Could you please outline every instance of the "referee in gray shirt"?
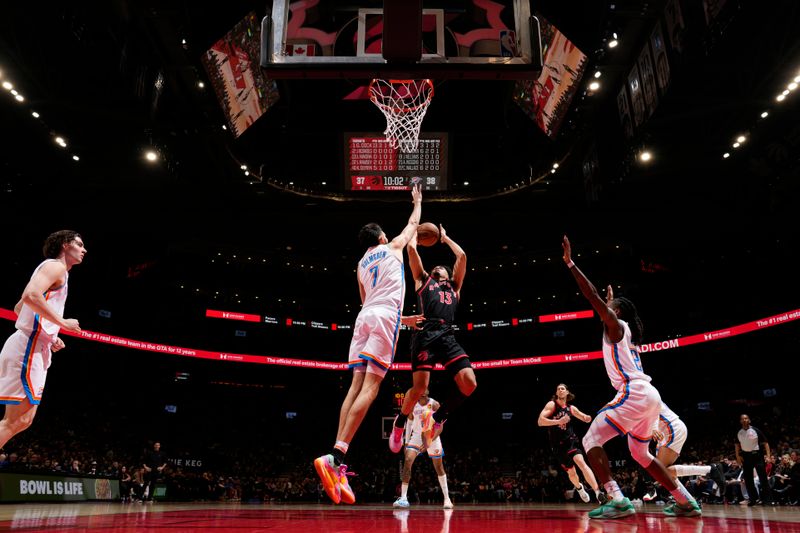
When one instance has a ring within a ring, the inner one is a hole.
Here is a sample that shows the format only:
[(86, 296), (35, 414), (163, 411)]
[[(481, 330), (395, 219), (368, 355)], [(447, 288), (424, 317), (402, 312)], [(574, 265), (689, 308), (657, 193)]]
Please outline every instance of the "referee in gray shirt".
[[(735, 450), (737, 462), (742, 466), (742, 474), (744, 478), (749, 498), (748, 506), (753, 506), (760, 502), (767, 503), (771, 502), (771, 492), (765, 468), (765, 458), (770, 455), (770, 448), (765, 436), (761, 431), (750, 425), (750, 417), (746, 414), (742, 414), (739, 419), (742, 427), (737, 434), (738, 441), (735, 446)], [(753, 474), (755, 468), (759, 478), (762, 498), (760, 498), (756, 490)]]

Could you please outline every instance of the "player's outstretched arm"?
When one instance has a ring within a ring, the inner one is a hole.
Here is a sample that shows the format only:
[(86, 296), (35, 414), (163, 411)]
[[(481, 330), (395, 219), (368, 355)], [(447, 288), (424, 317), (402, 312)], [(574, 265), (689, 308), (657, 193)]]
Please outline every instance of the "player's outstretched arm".
[(409, 316), (401, 316), (401, 323), (405, 326), (416, 330), (420, 329), (419, 324), (425, 320), (424, 315), (411, 315)]
[(417, 184), (412, 189), (412, 202), (414, 206), (410, 217), (406, 226), (401, 233), (388, 244), (393, 250), (402, 250), (411, 239), (416, 232), (421, 218), (421, 213), (422, 195), (421, 184)]
[(409, 264), (415, 284), (416, 291), (417, 291), (428, 278), (428, 274), (425, 270), (417, 249), (417, 234), (415, 231), (406, 247), (408, 252)]
[(577, 418), (586, 423), (587, 423), (591, 422), (592, 418), (591, 416), (580, 411), (576, 406), (572, 405), (571, 408), (571, 413)]
[(35, 312), (49, 321), (55, 323), (62, 329), (76, 333), (80, 332), (78, 320), (74, 319), (66, 319), (59, 315), (47, 302), (44, 295), (50, 288), (61, 284), (66, 274), (66, 267), (62, 262), (52, 261), (44, 264), (31, 279), (23, 292), (21, 301)]
[(460, 297), (460, 293), (466, 273), (467, 257), (463, 249), (452, 239), (448, 236), (444, 227), (440, 224), (440, 242), (441, 242), (449, 246), (456, 258), (453, 268), (453, 287), (458, 296)]
[(603, 322), (608, 335), (609, 340), (614, 343), (619, 342), (622, 338), (624, 334), (624, 330), (613, 310), (609, 308), (606, 302), (599, 294), (595, 287), (574, 263), (571, 258), (571, 246), (568, 237), (565, 235), (562, 242), (562, 247), (564, 251), (563, 259), (576, 281), (582, 294), (588, 300)]

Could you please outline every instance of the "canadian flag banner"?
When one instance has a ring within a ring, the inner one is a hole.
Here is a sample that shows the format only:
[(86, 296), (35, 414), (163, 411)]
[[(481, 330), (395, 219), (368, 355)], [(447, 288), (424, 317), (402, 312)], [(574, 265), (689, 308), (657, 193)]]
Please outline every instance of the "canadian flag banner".
[(313, 44), (288, 44), (286, 47), (286, 54), (290, 56), (315, 56), (315, 50), (316, 46)]

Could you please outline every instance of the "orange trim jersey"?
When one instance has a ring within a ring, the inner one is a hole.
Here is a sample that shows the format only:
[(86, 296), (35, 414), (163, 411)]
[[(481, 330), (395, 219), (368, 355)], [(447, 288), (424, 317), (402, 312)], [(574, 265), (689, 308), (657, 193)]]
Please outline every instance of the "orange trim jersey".
[(368, 249), (358, 264), (357, 275), (364, 289), (364, 301), (362, 305), (362, 311), (378, 306), (402, 311), (405, 291), (404, 274), (404, 266), (402, 260), (392, 253), (388, 245), (382, 244)]
[(624, 330), (623, 338), (618, 343), (611, 343), (604, 332), (603, 337), (603, 357), (606, 370), (611, 383), (615, 390), (620, 391), (626, 390), (628, 385), (631, 381), (639, 379), (651, 382), (651, 377), (644, 373), (640, 359), (638, 346), (634, 345), (631, 340), (631, 331), (627, 322), (620, 320)]
[[(55, 339), (61, 329), (58, 325), (42, 317), (24, 303), (15, 324), (16, 329), (20, 331), (33, 340), (33, 344), (39, 342), (49, 346)], [(47, 304), (63, 317), (68, 291), (68, 273), (66, 273), (63, 284), (44, 293)], [(47, 263), (55, 259), (47, 259), (38, 265), (32, 274), (32, 278)], [(42, 362), (45, 369), (50, 366), (50, 355), (47, 349), (46, 360)]]

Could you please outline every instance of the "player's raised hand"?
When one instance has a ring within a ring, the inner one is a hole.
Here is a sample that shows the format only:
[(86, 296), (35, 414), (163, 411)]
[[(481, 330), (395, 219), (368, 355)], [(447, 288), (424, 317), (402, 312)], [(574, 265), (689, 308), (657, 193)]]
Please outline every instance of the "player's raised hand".
[(444, 242), (445, 239), (447, 234), (445, 229), (442, 224), (439, 224), (439, 242)]
[(563, 258), (564, 262), (568, 264), (572, 261), (571, 258), (571, 246), (568, 238), (565, 234), (562, 242), (563, 254)]
[(614, 297), (613, 288), (611, 284), (609, 284), (606, 289), (606, 303), (609, 304), (613, 301)]
[(421, 203), (422, 199), (422, 186), (420, 182), (412, 187), (412, 199), (413, 203)]

